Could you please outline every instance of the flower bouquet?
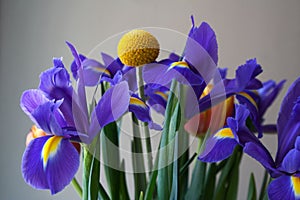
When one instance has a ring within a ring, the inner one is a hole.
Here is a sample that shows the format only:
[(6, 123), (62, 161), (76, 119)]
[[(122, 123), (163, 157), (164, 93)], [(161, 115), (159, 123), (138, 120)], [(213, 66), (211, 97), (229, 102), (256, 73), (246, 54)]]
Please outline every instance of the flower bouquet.
[[(133, 30), (123, 35), (116, 47), (118, 55), (116, 58), (101, 52), (102, 62), (80, 54), (71, 43), (66, 42), (74, 58), (69, 68), (73, 77), (73, 83), (61, 58), (53, 58), (53, 67), (41, 73), (39, 88), (27, 90), (22, 94), (20, 103), (21, 107), (34, 123), (27, 136), (26, 147), (22, 160), (22, 173), (25, 181), (34, 188), (50, 190), (51, 194), (56, 194), (71, 183), (82, 199), (237, 199), (239, 180), (239, 168), (242, 156), (247, 154), (258, 161), (266, 170), (264, 177), (258, 180), (262, 183), (258, 191), (253, 173), (249, 178), (248, 199), (300, 199), (300, 132), (300, 78), (293, 83), (284, 98), (279, 112), (277, 124), (264, 124), (264, 115), (282, 88), (285, 81), (277, 83), (272, 80), (262, 82), (256, 77), (262, 72), (262, 68), (255, 59), (251, 59), (237, 68), (233, 78), (227, 78), (227, 69), (218, 67), (218, 49), (216, 36), (210, 25), (204, 22), (198, 28), (192, 16), (192, 27), (187, 36), (183, 53), (170, 52), (165, 58), (160, 55), (162, 48), (154, 35), (144, 30)], [(278, 141), (278, 148), (275, 160), (260, 140), (264, 133), (277, 133)], [(79, 182), (75, 176), (81, 163), (82, 175)], [(128, 181), (131, 176), (134, 181), (129, 188)], [(198, 148), (193, 149), (191, 144), (196, 144)], [(128, 151), (123, 145), (130, 145)], [(124, 131), (125, 127), (132, 129)]]

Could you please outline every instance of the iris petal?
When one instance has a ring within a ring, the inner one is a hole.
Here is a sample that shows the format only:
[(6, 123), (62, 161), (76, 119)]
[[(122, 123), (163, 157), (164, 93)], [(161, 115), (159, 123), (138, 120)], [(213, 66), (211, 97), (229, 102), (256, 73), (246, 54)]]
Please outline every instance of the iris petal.
[[(79, 166), (79, 155), (75, 147), (66, 139), (62, 139), (56, 140), (59, 138), (52, 139), (58, 136), (43, 136), (35, 139), (29, 144), (24, 153), (22, 161), (22, 170), (23, 176), (26, 182), (35, 188), (40, 189), (50, 189), (52, 194), (54, 194), (60, 191), (71, 182)], [(44, 156), (47, 154), (42, 150), (45, 148), (49, 149), (48, 153), (47, 164), (48, 165), (44, 166)], [(51, 141), (55, 140), (59, 142), (57, 143), (52, 143)], [(51, 146), (55, 144), (54, 147)]]
[(300, 191), (299, 193), (300, 182), (298, 177), (286, 176), (282, 176), (276, 179), (271, 182), (268, 188), (268, 195), (270, 200), (277, 200), (281, 199), (294, 200), (299, 200), (300, 198)]
[(129, 104), (130, 97), (129, 94), (129, 88), (127, 82), (123, 81), (107, 90), (100, 100), (95, 109), (98, 120), (100, 127), (103, 127), (109, 123), (115, 121), (120, 117), (127, 111)]
[(235, 147), (238, 144), (234, 137), (233, 133), (232, 132), (229, 128), (226, 128), (219, 130), (216, 134), (207, 140), (206, 144), (205, 149), (201, 154), (198, 159), (205, 162), (217, 162), (223, 160), (227, 158), (232, 154)]

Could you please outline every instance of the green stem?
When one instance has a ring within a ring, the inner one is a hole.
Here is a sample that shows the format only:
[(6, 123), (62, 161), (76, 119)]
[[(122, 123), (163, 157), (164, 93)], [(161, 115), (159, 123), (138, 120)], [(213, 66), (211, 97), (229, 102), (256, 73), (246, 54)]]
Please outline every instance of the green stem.
[[(144, 122), (141, 123), (143, 127), (143, 131), (145, 135), (146, 148), (147, 152), (147, 158), (149, 171), (151, 171), (153, 167), (152, 159), (152, 150), (150, 137), (150, 133), (148, 123)], [(139, 95), (143, 101), (146, 101), (145, 97), (144, 88), (144, 83), (142, 73), (142, 67), (137, 67), (136, 69), (136, 73), (138, 92)]]
[(74, 177), (71, 182), (73, 187), (76, 191), (81, 199), (82, 197), (82, 189), (76, 178)]

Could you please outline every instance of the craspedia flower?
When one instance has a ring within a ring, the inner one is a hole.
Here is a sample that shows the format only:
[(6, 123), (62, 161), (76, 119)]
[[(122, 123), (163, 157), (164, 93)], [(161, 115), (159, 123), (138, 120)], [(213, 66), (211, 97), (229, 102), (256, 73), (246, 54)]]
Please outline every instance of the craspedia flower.
[(159, 44), (157, 40), (153, 35), (146, 31), (142, 30), (133, 30), (123, 35), (123, 36), (120, 40), (118, 46), (118, 55), (122, 63), (129, 66), (137, 67), (155, 61), (159, 54)]

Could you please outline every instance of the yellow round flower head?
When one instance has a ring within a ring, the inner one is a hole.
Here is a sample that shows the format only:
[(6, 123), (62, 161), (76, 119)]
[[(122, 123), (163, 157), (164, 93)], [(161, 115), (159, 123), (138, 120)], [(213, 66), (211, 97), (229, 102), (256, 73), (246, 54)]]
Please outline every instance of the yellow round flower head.
[(153, 35), (146, 31), (142, 30), (133, 30), (123, 35), (123, 36), (120, 40), (118, 46), (118, 55), (122, 63), (129, 66), (137, 67), (155, 61), (159, 54), (159, 44), (157, 40)]

